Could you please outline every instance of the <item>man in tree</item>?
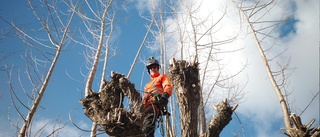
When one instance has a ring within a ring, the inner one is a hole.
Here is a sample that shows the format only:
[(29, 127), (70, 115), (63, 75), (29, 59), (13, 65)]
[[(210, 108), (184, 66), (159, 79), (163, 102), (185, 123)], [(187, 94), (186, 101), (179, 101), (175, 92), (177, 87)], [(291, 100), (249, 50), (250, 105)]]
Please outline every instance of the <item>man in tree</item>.
[(164, 74), (160, 74), (159, 70), (160, 66), (157, 60), (153, 57), (149, 57), (148, 63), (146, 67), (151, 78), (151, 80), (145, 87), (144, 102), (143, 100), (144, 110), (144, 114), (143, 125), (142, 129), (147, 137), (152, 137), (154, 136), (155, 128), (156, 121), (161, 111), (166, 107), (168, 102), (168, 98), (172, 95), (172, 85), (169, 78)]

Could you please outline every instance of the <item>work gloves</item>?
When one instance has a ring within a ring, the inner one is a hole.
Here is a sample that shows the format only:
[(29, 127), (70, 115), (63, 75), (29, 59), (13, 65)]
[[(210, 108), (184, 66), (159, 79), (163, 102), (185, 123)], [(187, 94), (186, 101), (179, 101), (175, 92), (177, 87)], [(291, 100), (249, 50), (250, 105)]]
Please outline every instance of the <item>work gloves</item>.
[(160, 98), (159, 101), (159, 105), (164, 106), (166, 106), (168, 103), (168, 98), (170, 97), (168, 93), (164, 92)]

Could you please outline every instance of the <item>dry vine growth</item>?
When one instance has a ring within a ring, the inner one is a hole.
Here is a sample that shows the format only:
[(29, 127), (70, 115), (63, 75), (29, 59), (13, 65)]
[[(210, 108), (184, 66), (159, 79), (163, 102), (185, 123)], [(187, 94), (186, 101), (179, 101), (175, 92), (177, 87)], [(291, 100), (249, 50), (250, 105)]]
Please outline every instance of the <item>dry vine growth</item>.
[[(136, 91), (132, 83), (126, 79), (124, 75), (117, 73), (112, 73), (111, 80), (110, 82), (105, 81), (103, 85), (103, 89), (98, 93), (94, 93), (88, 96), (84, 99), (79, 101), (85, 108), (85, 114), (94, 122), (101, 126), (106, 133), (111, 136), (121, 136), (126, 137), (124, 136), (141, 135), (143, 133), (140, 128), (140, 120), (141, 116), (140, 114), (141, 98), (139, 92)], [(132, 106), (131, 110), (128, 110), (123, 107), (124, 95), (132, 102)]]

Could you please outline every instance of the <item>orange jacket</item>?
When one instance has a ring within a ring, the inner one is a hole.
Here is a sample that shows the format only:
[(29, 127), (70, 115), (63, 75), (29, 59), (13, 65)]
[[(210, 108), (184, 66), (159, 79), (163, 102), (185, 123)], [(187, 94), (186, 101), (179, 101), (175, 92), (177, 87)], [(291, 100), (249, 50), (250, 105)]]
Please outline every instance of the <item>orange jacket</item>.
[(147, 84), (146, 84), (145, 88), (144, 101), (143, 103), (144, 105), (149, 104), (156, 103), (156, 99), (152, 96), (155, 94), (159, 94), (161, 96), (163, 92), (167, 92), (170, 97), (172, 94), (172, 85), (169, 78), (164, 74), (158, 74), (154, 76), (151, 76), (151, 81)]

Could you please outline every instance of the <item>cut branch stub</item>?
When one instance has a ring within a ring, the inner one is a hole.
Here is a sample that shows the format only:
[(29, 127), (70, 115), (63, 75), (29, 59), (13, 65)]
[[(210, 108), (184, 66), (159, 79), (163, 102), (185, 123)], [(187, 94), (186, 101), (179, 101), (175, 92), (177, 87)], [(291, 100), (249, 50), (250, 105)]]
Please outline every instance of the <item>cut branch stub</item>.
[[(142, 132), (140, 127), (141, 113), (140, 114), (141, 100), (142, 100), (139, 93), (134, 89), (134, 85), (121, 74), (116, 73), (112, 73), (111, 80), (110, 82), (104, 81), (103, 87), (99, 93), (94, 93), (79, 101), (84, 107), (84, 111), (87, 116), (94, 122), (101, 126), (106, 133), (111, 136), (116, 136), (123, 137), (131, 135), (141, 135), (142, 137)], [(123, 101), (125, 96), (133, 103), (131, 104), (136, 104), (129, 110), (123, 107)]]
[(319, 137), (320, 135), (320, 127), (319, 125), (313, 128), (311, 128), (311, 126), (315, 121), (315, 119), (312, 119), (307, 125), (303, 125), (301, 121), (301, 118), (293, 113), (290, 116), (291, 119), (294, 126), (292, 128), (288, 129), (287, 128), (288, 133), (286, 133), (284, 134), (290, 137)]
[(182, 135), (180, 136), (198, 136), (197, 130), (198, 122), (198, 109), (200, 101), (200, 95), (199, 74), (198, 63), (196, 63), (192, 64), (185, 61), (178, 61), (176, 62), (173, 58), (170, 62), (170, 66), (168, 70), (168, 75), (171, 80), (177, 96), (180, 110), (181, 126)]
[(231, 107), (226, 99), (223, 101), (222, 101), (215, 106), (215, 107), (218, 112), (210, 121), (209, 126), (208, 124), (209, 129), (208, 130), (205, 134), (204, 136), (207, 137), (219, 137), (219, 135), (225, 126), (232, 120), (232, 116), (233, 112), (236, 108), (239, 105), (235, 105), (235, 107)]

